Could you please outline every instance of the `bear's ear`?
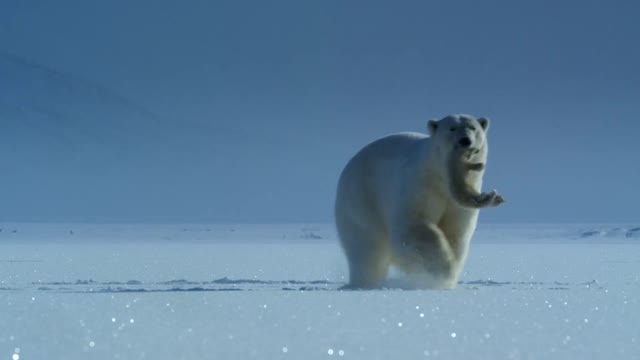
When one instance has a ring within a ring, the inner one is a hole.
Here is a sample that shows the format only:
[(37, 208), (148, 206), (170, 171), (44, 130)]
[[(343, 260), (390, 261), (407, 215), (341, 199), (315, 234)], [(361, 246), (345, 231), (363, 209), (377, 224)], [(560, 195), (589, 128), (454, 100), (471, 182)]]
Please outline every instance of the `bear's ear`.
[(485, 118), (483, 117), (478, 119), (479, 124), (480, 124), (484, 131), (487, 131), (489, 127), (489, 122), (490, 122), (488, 118)]
[(435, 134), (436, 131), (438, 126), (438, 120), (433, 120), (433, 119), (428, 121), (428, 129), (431, 135)]

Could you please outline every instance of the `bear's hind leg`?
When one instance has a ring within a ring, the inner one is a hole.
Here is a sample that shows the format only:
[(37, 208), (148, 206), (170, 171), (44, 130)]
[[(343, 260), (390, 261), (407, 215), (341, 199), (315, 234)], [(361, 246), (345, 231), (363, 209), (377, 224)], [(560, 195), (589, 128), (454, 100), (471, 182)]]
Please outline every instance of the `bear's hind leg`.
[(342, 224), (338, 230), (341, 241), (347, 257), (349, 268), (349, 284), (344, 287), (344, 289), (366, 289), (379, 288), (385, 281), (388, 271), (390, 263), (390, 248), (388, 239), (384, 236), (371, 230), (365, 230), (354, 224)]
[(426, 275), (433, 280), (427, 287), (438, 288), (454, 288), (456, 282), (457, 262), (452, 249), (443, 231), (436, 224), (415, 224), (402, 233), (398, 234), (402, 241), (393, 243), (399, 243), (402, 248), (395, 252), (394, 262), (402, 270), (411, 275)]

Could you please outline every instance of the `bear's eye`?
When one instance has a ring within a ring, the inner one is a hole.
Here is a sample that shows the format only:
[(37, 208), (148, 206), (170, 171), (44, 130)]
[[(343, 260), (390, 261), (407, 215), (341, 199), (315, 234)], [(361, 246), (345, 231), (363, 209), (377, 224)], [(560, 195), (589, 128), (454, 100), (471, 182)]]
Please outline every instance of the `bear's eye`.
[(473, 126), (471, 126), (468, 128), (472, 131), (475, 131), (477, 129)]
[(451, 127), (450, 130), (452, 132), (456, 130), (456, 127)]

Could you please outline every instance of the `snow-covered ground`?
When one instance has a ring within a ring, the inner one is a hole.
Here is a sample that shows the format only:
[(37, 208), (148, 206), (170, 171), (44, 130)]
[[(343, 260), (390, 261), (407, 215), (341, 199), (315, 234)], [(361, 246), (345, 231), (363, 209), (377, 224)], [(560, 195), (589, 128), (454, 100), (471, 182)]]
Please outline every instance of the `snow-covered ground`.
[(331, 225), (136, 225), (0, 224), (0, 359), (394, 359), (640, 359), (640, 231), (636, 225), (482, 225), (477, 232), (459, 288), (451, 291), (400, 290), (336, 291), (345, 281), (347, 267)]

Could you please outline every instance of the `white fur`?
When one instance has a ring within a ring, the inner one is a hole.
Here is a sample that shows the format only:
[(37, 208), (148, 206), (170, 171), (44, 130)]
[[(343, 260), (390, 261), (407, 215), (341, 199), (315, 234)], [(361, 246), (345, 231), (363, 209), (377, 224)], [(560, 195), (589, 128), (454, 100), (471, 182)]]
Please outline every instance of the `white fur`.
[[(370, 143), (355, 155), (344, 168), (339, 181), (335, 206), (335, 217), (338, 233), (349, 264), (350, 277), (349, 288), (375, 288), (383, 284), (390, 266), (395, 265), (416, 280), (421, 288), (454, 288), (465, 262), (471, 237), (477, 225), (478, 210), (461, 206), (450, 195), (447, 167), (447, 157), (455, 148), (462, 137), (468, 137), (473, 141), (471, 146), (478, 149), (472, 161), (486, 163), (487, 153), (486, 132), (489, 120), (475, 118), (467, 115), (451, 115), (439, 121), (429, 121), (432, 136), (416, 133), (401, 133), (387, 136)], [(469, 183), (477, 190), (481, 189), (483, 170), (472, 173)]]

